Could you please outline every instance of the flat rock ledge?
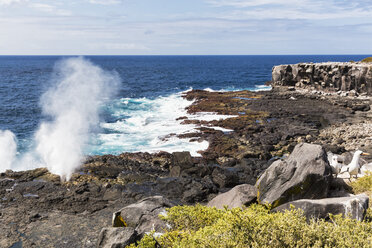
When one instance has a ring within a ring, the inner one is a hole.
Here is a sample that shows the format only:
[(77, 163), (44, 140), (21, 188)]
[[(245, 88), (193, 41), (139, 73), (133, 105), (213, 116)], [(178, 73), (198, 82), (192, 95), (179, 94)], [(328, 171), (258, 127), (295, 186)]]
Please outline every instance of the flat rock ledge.
[(211, 200), (207, 205), (207, 206), (211, 207), (215, 207), (218, 209), (224, 209), (225, 205), (229, 209), (238, 207), (247, 206), (256, 201), (257, 197), (257, 190), (255, 186), (247, 184), (243, 184), (241, 185), (235, 186), (234, 188), (227, 192), (220, 194)]
[(364, 93), (368, 95), (372, 95), (372, 63), (356, 63), (329, 62), (325, 63), (304, 63), (274, 66), (272, 70), (272, 86), (294, 86), (298, 88), (333, 92), (342, 91), (346, 92), (350, 91), (354, 91), (358, 93)]

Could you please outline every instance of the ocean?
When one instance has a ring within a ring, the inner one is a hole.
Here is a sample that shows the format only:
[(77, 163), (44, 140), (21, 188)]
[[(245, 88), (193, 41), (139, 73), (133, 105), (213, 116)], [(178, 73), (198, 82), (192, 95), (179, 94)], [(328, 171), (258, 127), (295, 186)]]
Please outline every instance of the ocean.
[[(80, 120), (79, 113), (84, 112), (86, 107), (78, 108), (78, 114), (72, 118), (81, 122), (88, 118), (91, 123), (81, 131), (88, 132), (88, 138), (83, 140), (82, 153), (86, 155), (119, 154), (123, 152), (152, 151), (180, 151), (187, 150), (197, 155), (196, 151), (206, 149), (209, 143), (191, 143), (186, 140), (181, 140), (169, 135), (192, 131), (196, 127), (181, 125), (177, 117), (188, 115), (184, 109), (192, 103), (181, 97), (182, 92), (192, 89), (204, 89), (218, 91), (245, 90), (268, 90), (263, 84), (271, 79), (271, 70), (274, 65), (304, 62), (347, 61), (359, 61), (368, 55), (299, 55), (283, 56), (276, 56), (85, 56), (80, 60), (88, 61), (95, 71), (83, 74), (67, 75), (74, 73), (74, 69), (61, 68), (61, 62), (77, 56), (0, 56), (0, 131), (10, 130), (16, 140), (16, 156), (20, 157), (36, 149), (37, 145), (37, 133), (45, 123), (53, 122), (59, 118), (58, 108), (51, 110), (47, 106), (60, 103), (68, 105), (74, 104), (83, 105), (86, 97), (91, 101), (87, 106), (99, 102), (97, 119), (89, 117), (95, 116), (95, 111)], [(101, 81), (94, 78), (102, 76), (103, 81), (112, 76), (115, 85), (104, 84), (100, 90), (112, 88), (110, 94), (102, 96), (97, 91), (95, 97), (90, 99), (91, 94), (79, 95), (79, 82)], [(58, 84), (69, 77), (76, 88), (69, 89), (70, 94), (62, 97), (58, 90)], [(56, 92), (49, 101), (42, 100), (45, 92)], [(76, 93), (75, 100), (64, 102), (70, 95)], [(65, 143), (63, 133), (57, 143)], [(206, 115), (202, 118), (220, 118)], [(79, 63), (72, 65), (78, 68), (82, 68)], [(72, 125), (71, 130), (80, 134)], [(3, 146), (8, 147), (7, 143), (3, 141)], [(52, 134), (47, 137), (52, 140)], [(66, 126), (65, 122), (59, 126)]]

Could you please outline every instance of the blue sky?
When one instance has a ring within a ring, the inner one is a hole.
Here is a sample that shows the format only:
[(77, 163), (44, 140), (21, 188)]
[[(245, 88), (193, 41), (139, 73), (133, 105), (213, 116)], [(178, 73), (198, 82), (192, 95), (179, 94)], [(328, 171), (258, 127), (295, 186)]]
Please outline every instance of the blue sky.
[(147, 55), (158, 54), (162, 55), (225, 54), (372, 54), (372, 0), (331, 0), (325, 1), (311, 0), (159, 0), (0, 0), (0, 55), (39, 55), (62, 54), (85, 55), (93, 54), (102, 55)]

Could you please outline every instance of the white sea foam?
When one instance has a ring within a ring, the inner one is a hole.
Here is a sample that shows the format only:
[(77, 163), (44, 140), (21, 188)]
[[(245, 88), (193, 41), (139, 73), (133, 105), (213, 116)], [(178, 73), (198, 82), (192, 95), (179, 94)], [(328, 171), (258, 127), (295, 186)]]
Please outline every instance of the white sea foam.
[(216, 91), (210, 88), (205, 88), (204, 91), (212, 92), (216, 92)]
[(254, 91), (269, 91), (273, 88), (271, 86), (263, 85), (255, 85), (255, 89), (251, 90)]
[[(178, 117), (186, 117), (192, 120), (202, 120), (209, 121), (230, 118), (236, 116), (224, 115), (219, 115), (215, 113), (200, 113), (193, 115), (187, 113), (187, 108), (194, 102), (186, 100), (181, 96), (186, 92), (181, 92), (167, 97), (159, 97), (155, 99), (149, 99), (145, 98), (137, 99), (124, 98), (113, 104), (115, 106), (112, 115), (120, 119), (112, 123), (101, 123), (101, 127), (108, 132), (97, 135), (90, 152), (93, 154), (97, 153), (102, 154), (108, 153), (133, 152), (141, 151), (144, 152), (154, 152), (165, 151), (169, 152), (180, 151), (189, 151), (194, 156), (201, 156), (198, 152), (207, 149), (210, 144), (206, 141), (199, 142), (197, 141), (190, 142), (191, 138), (178, 138), (177, 135), (182, 134), (199, 132), (200, 125), (190, 124), (180, 124), (184, 121)], [(228, 132), (233, 130), (207, 126), (210, 128)]]
[[(105, 106), (116, 121), (99, 123), (98, 115), (100, 106), (109, 98), (119, 81), (118, 76), (114, 73), (109, 73), (81, 58), (74, 58), (63, 61), (57, 65), (54, 74), (54, 84), (41, 98), (42, 109), (48, 120), (41, 123), (39, 128), (35, 133), (34, 143), (36, 147), (16, 160), (17, 148), (17, 142), (14, 134), (10, 131), (0, 131), (0, 172), (7, 169), (24, 170), (39, 167), (46, 167), (52, 172), (68, 179), (73, 171), (78, 168), (85, 154), (118, 154), (124, 152), (190, 151), (193, 156), (200, 156), (199, 152), (207, 149), (210, 144), (206, 141), (199, 142), (189, 138), (181, 139), (176, 135), (198, 132), (200, 127), (206, 127), (225, 132), (234, 131), (226, 128), (211, 126), (205, 123), (201, 125), (191, 124), (181, 124), (185, 119), (178, 117), (185, 117), (190, 120), (211, 121), (237, 117), (232, 115), (220, 115), (215, 113), (203, 112), (191, 115), (186, 110), (192, 103), (181, 96), (192, 89), (165, 97), (158, 97), (154, 99), (142, 98), (125, 98), (114, 100)], [(91, 130), (97, 126), (103, 131), (95, 134)], [(257, 86), (258, 90), (267, 89), (267, 87)], [(210, 87), (204, 90), (213, 91)]]
[(225, 133), (233, 132), (234, 130), (221, 127), (213, 126), (200, 125), (203, 127), (210, 128), (216, 130), (221, 131)]
[(192, 120), (208, 121), (215, 121), (222, 120), (235, 117), (239, 117), (236, 115), (221, 115), (216, 113), (210, 112), (199, 112), (193, 115), (188, 116), (189, 119)]

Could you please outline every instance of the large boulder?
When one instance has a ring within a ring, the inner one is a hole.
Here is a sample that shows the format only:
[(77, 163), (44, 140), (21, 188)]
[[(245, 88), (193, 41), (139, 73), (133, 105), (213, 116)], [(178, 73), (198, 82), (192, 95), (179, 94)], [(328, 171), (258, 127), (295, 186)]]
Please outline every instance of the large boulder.
[(317, 199), (326, 198), (328, 193), (329, 185), (331, 181), (331, 168), (328, 162), (327, 155), (323, 148), (319, 145), (301, 143), (296, 146), (290, 156), (282, 160), (275, 161), (263, 174), (259, 179), (256, 184), (258, 191), (257, 197), (259, 202), (265, 204), (271, 204), (274, 208), (282, 204), (299, 199)]
[(256, 200), (257, 196), (257, 190), (255, 186), (247, 184), (243, 184), (235, 187), (229, 191), (224, 193), (220, 194), (211, 200), (208, 204), (209, 207), (215, 207), (219, 209), (223, 209), (225, 205), (226, 206), (231, 209), (232, 208), (246, 206), (252, 203)]
[(137, 232), (136, 232), (134, 228), (130, 227), (122, 228), (109, 227), (111, 228), (103, 228), (100, 233), (99, 236), (97, 244), (97, 248), (124, 248), (132, 243), (134, 243), (138, 238)]
[(175, 205), (167, 199), (162, 196), (152, 196), (144, 199), (136, 203), (127, 206), (121, 209), (113, 215), (121, 213), (120, 214), (124, 220), (128, 227), (136, 228), (135, 229), (141, 237), (144, 233), (153, 231), (158, 232), (163, 232), (167, 228), (165, 223), (159, 219), (159, 214), (166, 213), (166, 209)]
[(280, 206), (272, 210), (275, 212), (289, 210), (294, 207), (296, 209), (302, 209), (307, 219), (318, 218), (329, 219), (329, 214), (338, 215), (336, 214), (341, 214), (346, 217), (350, 217), (360, 221), (364, 219), (369, 203), (369, 197), (365, 194), (362, 194), (354, 196), (348, 197), (330, 198), (314, 200), (307, 199), (299, 200), (287, 203)]

